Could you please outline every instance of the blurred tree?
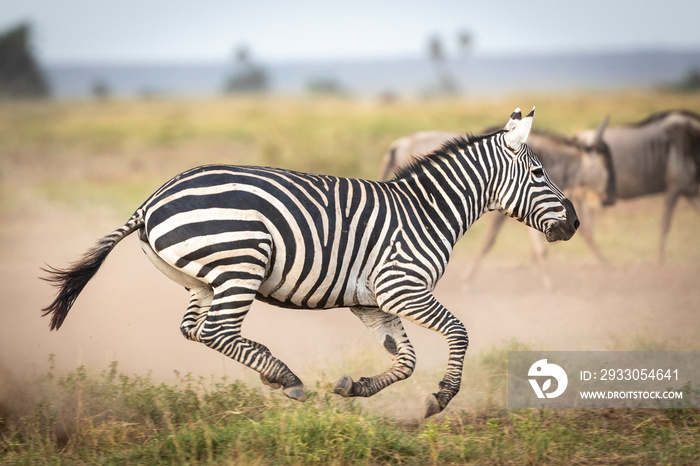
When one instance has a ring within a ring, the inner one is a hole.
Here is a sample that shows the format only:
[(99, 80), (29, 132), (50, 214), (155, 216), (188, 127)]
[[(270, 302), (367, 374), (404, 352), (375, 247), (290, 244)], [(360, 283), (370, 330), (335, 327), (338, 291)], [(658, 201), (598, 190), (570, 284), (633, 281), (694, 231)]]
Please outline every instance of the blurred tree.
[(444, 52), (444, 48), (441, 40), (438, 36), (434, 36), (429, 39), (428, 47), (429, 57), (435, 68), (438, 80), (439, 92), (445, 94), (454, 94), (458, 92), (458, 87), (448, 67), (447, 59)]
[(225, 92), (229, 93), (246, 92), (266, 92), (269, 88), (267, 72), (260, 66), (253, 63), (250, 57), (251, 55), (249, 49), (245, 46), (238, 46), (234, 53), (235, 57), (234, 72), (227, 80), (224, 87)]
[(239, 63), (244, 64), (248, 64), (250, 61), (250, 53), (249, 49), (245, 46), (241, 46), (237, 47), (234, 53), (236, 57), (236, 62)]
[(429, 54), (432, 61), (440, 62), (445, 59), (442, 42), (440, 38), (436, 36), (434, 36), (429, 39)]
[(700, 90), (700, 69), (696, 68), (693, 68), (687, 72), (684, 78), (677, 83), (671, 86), (677, 91), (682, 92), (695, 92)]
[(0, 35), (0, 96), (7, 97), (47, 97), (49, 93), (49, 85), (34, 56), (30, 45), (31, 28), (28, 24), (23, 23)]
[(469, 31), (463, 30), (458, 33), (457, 41), (458, 45), (459, 52), (464, 56), (468, 55), (471, 51), (472, 46), (473, 42), (473, 34)]
[(91, 91), (92, 96), (99, 100), (104, 100), (108, 98), (110, 94), (110, 89), (108, 84), (103, 78), (98, 78), (92, 82)]

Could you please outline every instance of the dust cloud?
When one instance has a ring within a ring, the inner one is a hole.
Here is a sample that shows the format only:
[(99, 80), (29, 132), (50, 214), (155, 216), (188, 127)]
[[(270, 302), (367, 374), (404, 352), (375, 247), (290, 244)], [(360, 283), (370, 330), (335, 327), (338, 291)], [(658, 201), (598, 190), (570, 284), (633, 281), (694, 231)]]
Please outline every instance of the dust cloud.
[[(225, 376), (259, 385), (256, 373), (197, 343), (185, 340), (178, 329), (190, 295), (157, 271), (142, 253), (135, 234), (117, 246), (92, 282), (88, 284), (59, 331), (48, 331), (48, 321), (39, 311), (53, 300), (54, 288), (38, 278), (45, 263), (61, 267), (78, 258), (93, 242), (125, 221), (109, 213), (80, 213), (68, 210), (40, 208), (28, 213), (9, 214), (0, 231), (0, 293), (3, 302), (0, 317), (0, 409), (8, 410), (20, 403), (28, 380), (49, 370), (49, 355), (55, 355), (56, 372), (72, 370), (82, 364), (101, 372), (114, 360), (123, 373), (149, 374), (157, 380), (174, 381), (176, 372), (214, 378)], [(637, 338), (661, 343), (659, 349), (700, 350), (696, 334), (700, 328), (700, 265), (667, 265), (659, 268), (654, 264), (602, 266), (588, 262), (575, 263), (553, 260), (548, 263), (555, 287), (546, 291), (532, 263), (517, 264), (486, 260), (474, 281), (467, 287), (463, 281), (465, 258), (454, 259), (435, 292), (439, 300), (465, 323), (470, 336), (469, 357), (514, 340), (542, 350), (590, 350), (631, 349)], [(385, 352), (349, 310), (305, 311), (279, 309), (256, 301), (244, 325), (244, 335), (265, 344), (311, 388), (337, 379), (346, 373), (356, 378), (390, 365)], [(423, 386), (435, 389), (447, 362), (447, 346), (441, 335), (406, 323), (418, 357), (417, 370), (401, 391), (385, 390), (385, 399), (422, 409)], [(395, 394), (406, 390), (418, 399), (397, 401)], [(458, 398), (469, 398), (462, 392)]]

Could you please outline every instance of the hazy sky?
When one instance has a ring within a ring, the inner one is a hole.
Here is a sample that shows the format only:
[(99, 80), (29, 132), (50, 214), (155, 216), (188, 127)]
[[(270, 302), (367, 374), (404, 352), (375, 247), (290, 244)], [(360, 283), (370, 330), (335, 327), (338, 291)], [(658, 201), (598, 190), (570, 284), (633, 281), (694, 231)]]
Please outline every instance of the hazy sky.
[(0, 0), (0, 30), (27, 19), (34, 27), (34, 46), (41, 60), (48, 62), (205, 62), (230, 60), (236, 45), (247, 44), (256, 60), (263, 62), (336, 59), (356, 59), (425, 56), (430, 36), (440, 36), (448, 53), (457, 53), (457, 35), (468, 30), (474, 38), (472, 52), (479, 55), (614, 50), (637, 48), (700, 48), (700, 0), (587, 0), (583, 1), (547, 0), (494, 1), (442, 0), (419, 1), (411, 0), (294, 1), (234, 0)]

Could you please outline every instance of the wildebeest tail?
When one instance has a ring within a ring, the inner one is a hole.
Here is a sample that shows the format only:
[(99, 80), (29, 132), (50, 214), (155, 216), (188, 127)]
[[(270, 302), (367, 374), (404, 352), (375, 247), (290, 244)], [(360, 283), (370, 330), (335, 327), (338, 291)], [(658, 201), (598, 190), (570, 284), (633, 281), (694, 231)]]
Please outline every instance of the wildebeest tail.
[(87, 251), (81, 259), (64, 269), (49, 267), (42, 270), (48, 274), (43, 279), (51, 283), (59, 289), (58, 294), (53, 302), (47, 307), (43, 309), (43, 316), (51, 315), (50, 329), (55, 330), (59, 329), (76, 299), (90, 279), (95, 275), (106, 258), (118, 242), (144, 225), (143, 211), (139, 208), (132, 216), (126, 224), (103, 238), (93, 247)]

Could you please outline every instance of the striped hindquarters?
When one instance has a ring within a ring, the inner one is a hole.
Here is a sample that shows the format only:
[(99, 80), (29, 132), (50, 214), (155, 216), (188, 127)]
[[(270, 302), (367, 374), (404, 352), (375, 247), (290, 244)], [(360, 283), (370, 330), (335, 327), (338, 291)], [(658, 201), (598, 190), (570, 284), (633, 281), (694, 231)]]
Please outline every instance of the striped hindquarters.
[(384, 186), (373, 182), (335, 177), (311, 175), (276, 169), (253, 167), (207, 166), (186, 172), (166, 184), (145, 203), (147, 240), (157, 254), (171, 265), (215, 287), (232, 270), (260, 275), (259, 297), (283, 306), (306, 308), (324, 308), (359, 304), (376, 305), (368, 283), (369, 275), (386, 249), (392, 230), (398, 224), (390, 206), (394, 202)]

